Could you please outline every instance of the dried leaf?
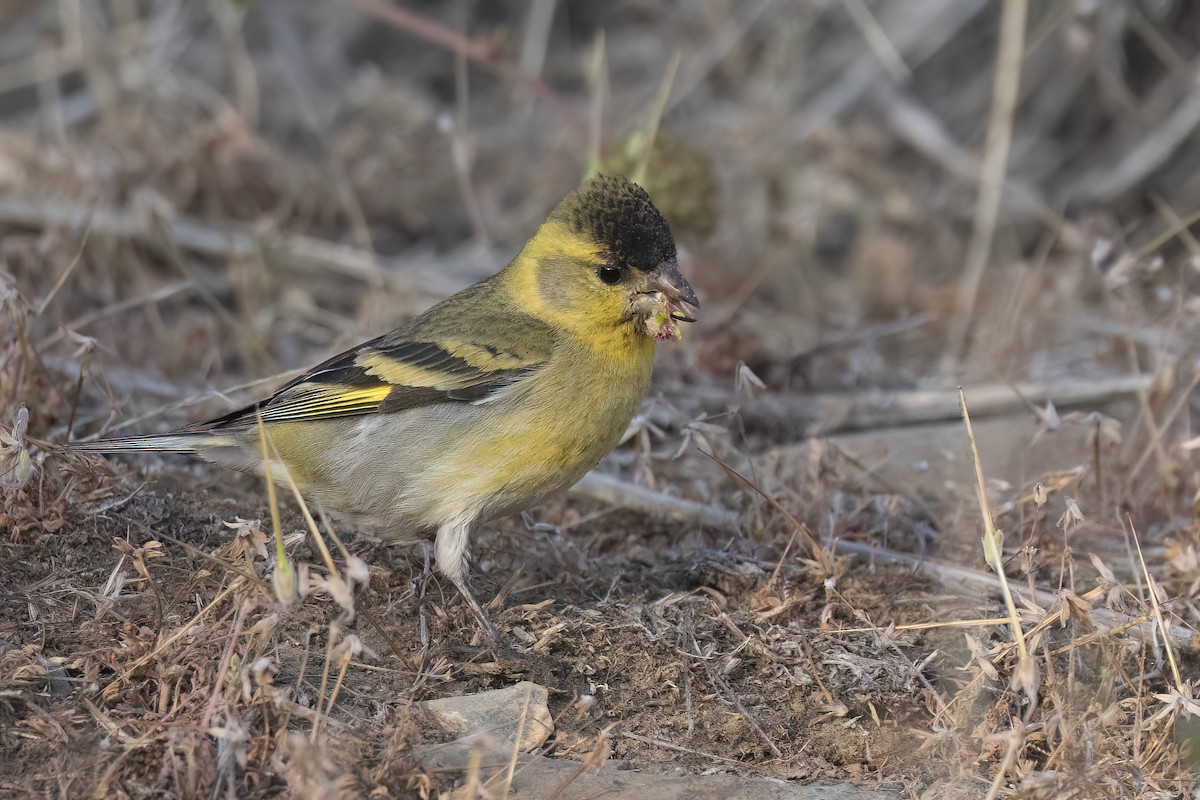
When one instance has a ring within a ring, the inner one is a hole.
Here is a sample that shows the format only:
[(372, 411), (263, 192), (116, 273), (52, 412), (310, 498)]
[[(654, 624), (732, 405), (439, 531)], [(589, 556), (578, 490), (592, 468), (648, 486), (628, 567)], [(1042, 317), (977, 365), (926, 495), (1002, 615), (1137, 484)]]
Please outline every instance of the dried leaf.
[(1064, 496), (1064, 499), (1066, 507), (1064, 512), (1056, 524), (1065, 534), (1073, 527), (1083, 522), (1085, 518), (1077, 503), (1070, 497)]
[(739, 397), (753, 398), (757, 392), (767, 389), (765, 384), (744, 361), (738, 361), (735, 370), (735, 394)]

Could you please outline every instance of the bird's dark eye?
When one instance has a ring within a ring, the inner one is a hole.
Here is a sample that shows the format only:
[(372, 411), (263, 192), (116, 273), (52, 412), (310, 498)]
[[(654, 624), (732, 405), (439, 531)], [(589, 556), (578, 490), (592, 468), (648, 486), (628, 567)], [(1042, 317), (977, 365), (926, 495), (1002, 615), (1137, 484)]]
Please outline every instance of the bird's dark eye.
[(598, 269), (598, 276), (605, 284), (614, 285), (620, 281), (622, 276), (620, 268), (611, 266), (604, 266)]

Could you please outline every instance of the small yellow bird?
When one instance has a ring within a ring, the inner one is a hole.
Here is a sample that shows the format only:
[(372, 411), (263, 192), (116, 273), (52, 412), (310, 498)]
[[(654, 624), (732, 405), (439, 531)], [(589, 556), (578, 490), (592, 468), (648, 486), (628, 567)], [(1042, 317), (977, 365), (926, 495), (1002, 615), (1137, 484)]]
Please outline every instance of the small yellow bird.
[(258, 417), (282, 463), (272, 463), (271, 475), (280, 478), (286, 469), (305, 494), (333, 512), (398, 540), (434, 539), (437, 567), (459, 590), (490, 640), (496, 633), (465, 581), (470, 532), (475, 524), (529, 507), (576, 482), (618, 443), (649, 387), (656, 341), (678, 338), (680, 321), (691, 322), (699, 300), (679, 270), (670, 228), (642, 188), (621, 177), (597, 176), (566, 197), (505, 269), (449, 298), (398, 329), (337, 355), (283, 386), (269, 398), (219, 418), (166, 434), (118, 438), (69, 445), (73, 449), (101, 452), (158, 451), (189, 453), (243, 470), (262, 470)]

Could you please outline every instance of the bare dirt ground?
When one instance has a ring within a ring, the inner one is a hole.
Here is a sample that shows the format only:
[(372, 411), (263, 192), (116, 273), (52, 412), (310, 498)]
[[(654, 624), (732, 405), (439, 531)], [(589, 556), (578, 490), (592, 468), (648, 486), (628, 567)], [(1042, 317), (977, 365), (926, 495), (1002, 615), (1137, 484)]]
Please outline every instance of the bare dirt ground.
[[(705, 776), (776, 780), (778, 791), (914, 798), (1191, 798), (1198, 705), (1197, 337), (1200, 14), (1188, 2), (1030, 3), (949, 2), (405, 3), (353, 0), (332, 4), (33, 1), (0, 5), (0, 560), (0, 797), (71, 797), (573, 797), (606, 760), (664, 781), (637, 796), (730, 796)], [(670, 220), (704, 304), (701, 322), (660, 355), (652, 398), (597, 480), (478, 535), (472, 581), (515, 652), (498, 656), (480, 646), (474, 621), (447, 583), (426, 572), (424, 552), (342, 531), (327, 558), (287, 489), (280, 491), (280, 526), (300, 597), (281, 592), (270, 502), (261, 480), (170, 456), (107, 460), (49, 452), (37, 442), (164, 429), (215, 415), (265, 393), (293, 371), (382, 331), (501, 266), (593, 163), (642, 177)], [(555, 728), (538, 753), (585, 769), (520, 785), (530, 755), (498, 765), (440, 762), (429, 749), (453, 737), (430, 723), (422, 702), (511, 686), (522, 679), (546, 686)], [(959, 410), (960, 385), (973, 418), (974, 452)]]

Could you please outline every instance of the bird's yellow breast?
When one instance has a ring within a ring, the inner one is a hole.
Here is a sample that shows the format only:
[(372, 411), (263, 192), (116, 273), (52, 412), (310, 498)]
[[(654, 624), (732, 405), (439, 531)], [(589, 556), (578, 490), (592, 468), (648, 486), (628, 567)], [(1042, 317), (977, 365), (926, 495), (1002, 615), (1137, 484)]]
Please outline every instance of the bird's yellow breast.
[(460, 450), (447, 460), (447, 468), (457, 474), (465, 492), (479, 501), (485, 516), (495, 516), (521, 508), (576, 482), (616, 445), (636, 412), (649, 386), (654, 354), (653, 340), (635, 341), (636, 351), (598, 356), (590, 346), (583, 352), (557, 354), (570, 369), (551, 363), (543, 373), (508, 397), (497, 400), (493, 424), (480, 424), (467, 436)]

